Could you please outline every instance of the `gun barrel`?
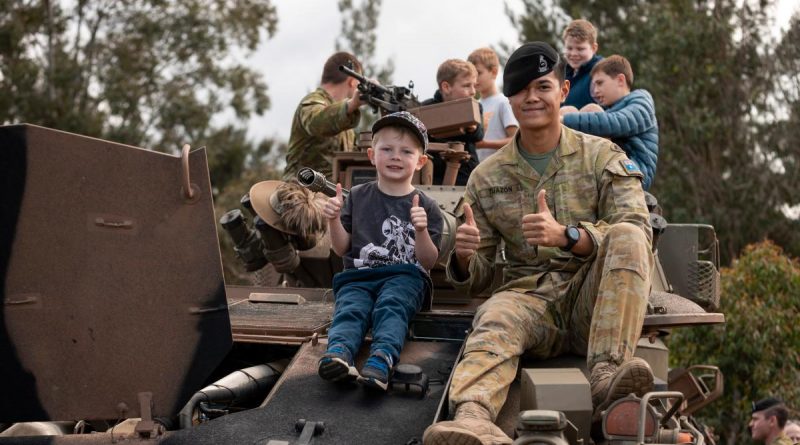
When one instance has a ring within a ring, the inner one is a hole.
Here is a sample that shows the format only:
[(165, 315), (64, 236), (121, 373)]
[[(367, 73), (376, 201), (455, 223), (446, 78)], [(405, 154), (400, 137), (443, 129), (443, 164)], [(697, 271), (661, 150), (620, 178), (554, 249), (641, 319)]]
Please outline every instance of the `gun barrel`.
[(391, 94), (391, 91), (385, 87), (374, 82), (368, 79), (361, 74), (355, 71), (344, 65), (340, 65), (339, 70), (343, 72), (349, 76), (355, 78), (359, 81), (361, 85), (366, 85), (373, 89), (377, 89), (379, 91), (384, 94)]
[[(336, 184), (333, 183), (327, 180), (323, 174), (305, 166), (299, 170), (297, 174), (297, 179), (300, 184), (313, 192), (321, 192), (329, 197), (336, 197)], [(349, 195), (349, 190), (343, 189), (342, 193), (345, 198)]]
[(344, 65), (340, 65), (339, 70), (343, 72), (349, 76), (356, 78), (358, 80), (363, 83), (368, 82), (368, 81), (364, 76), (348, 67)]

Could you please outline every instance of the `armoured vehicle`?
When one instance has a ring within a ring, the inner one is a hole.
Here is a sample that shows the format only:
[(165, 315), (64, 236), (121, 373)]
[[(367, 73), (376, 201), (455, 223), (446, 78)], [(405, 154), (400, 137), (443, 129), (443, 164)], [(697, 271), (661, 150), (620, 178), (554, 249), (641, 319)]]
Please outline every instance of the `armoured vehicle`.
[[(386, 395), (320, 380), (315, 366), (324, 349), (334, 303), (330, 288), (331, 277), (342, 267), (324, 235), (310, 243), (271, 224), (258, 206), (280, 207), (279, 201), (255, 205), (243, 196), (242, 207), (215, 218), (204, 150), (184, 149), (178, 157), (30, 125), (0, 126), (0, 171), (3, 211), (0, 217), (0, 272), (3, 304), (0, 308), (0, 375), (5, 386), (0, 397), (0, 443), (49, 444), (93, 443), (170, 444), (416, 444), (427, 426), (448, 416), (447, 387), (475, 310), (489, 295), (470, 298), (457, 294), (444, 280), (441, 264), (431, 272), (435, 285), (434, 299), (412, 320), (403, 352)], [(594, 422), (584, 357), (565, 356), (545, 361), (525, 361), (497, 423), (519, 444), (658, 443), (701, 445), (712, 440), (690, 416), (722, 393), (722, 376), (716, 368), (704, 366), (669, 371), (663, 338), (675, 327), (724, 322), (724, 315), (715, 312), (719, 298), (716, 236), (710, 226), (666, 224), (653, 197), (648, 197), (657, 241), (653, 247), (659, 262), (653, 273), (653, 290), (637, 354), (649, 361), (657, 378), (656, 390), (640, 399), (632, 395), (612, 405)], [(238, 256), (253, 275), (254, 286), (224, 285), (216, 229), (217, 220), (234, 239)], [(470, 98), (449, 111), (415, 109), (431, 131), (456, 132), (476, 119), (476, 106)], [(432, 184), (426, 172), (416, 178), (417, 186), (437, 199), (447, 216), (443, 252), (455, 228), (454, 212), (464, 189), (448, 184)], [(375, 175), (361, 150), (335, 154), (334, 180), (348, 188)], [(452, 169), (465, 154), (456, 144), (433, 148), (450, 160)], [(299, 182), (325, 192), (325, 179), (303, 170)], [(360, 140), (361, 149), (370, 142), (367, 135)], [(452, 170), (444, 182), (455, 180)]]

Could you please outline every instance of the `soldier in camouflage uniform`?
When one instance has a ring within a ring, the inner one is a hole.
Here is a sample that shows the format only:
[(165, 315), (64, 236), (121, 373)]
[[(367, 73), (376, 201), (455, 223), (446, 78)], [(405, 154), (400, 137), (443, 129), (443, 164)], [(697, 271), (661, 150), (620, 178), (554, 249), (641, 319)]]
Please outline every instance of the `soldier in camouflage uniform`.
[(766, 445), (792, 445), (793, 442), (784, 434), (784, 430), (788, 417), (788, 409), (782, 401), (776, 398), (770, 397), (753, 403), (751, 419), (748, 425), (753, 440)]
[(522, 353), (542, 359), (569, 352), (587, 355), (593, 403), (597, 413), (613, 401), (630, 393), (644, 394), (652, 388), (653, 374), (646, 362), (632, 356), (642, 328), (650, 286), (652, 232), (641, 183), (642, 174), (618, 146), (607, 140), (574, 131), (560, 125), (559, 106), (569, 91), (560, 55), (545, 43), (536, 42), (523, 45), (512, 54), (504, 72), (504, 92), (521, 127), (512, 141), (478, 166), (469, 179), (462, 209), (465, 222), (456, 231), (456, 246), (447, 267), (448, 280), (459, 290), (474, 295), (491, 285), (498, 246), (504, 241), (507, 262), (503, 285), (478, 310), (460, 362), (453, 375), (449, 395), (454, 420), (437, 423), (425, 430), (424, 445), (511, 443), (511, 439), (493, 423), (503, 405)]
[(341, 65), (350, 66), (355, 71), (361, 73), (363, 68), (354, 55), (344, 52), (337, 52), (328, 59), (324, 66), (320, 87), (303, 98), (297, 108), (293, 119), (286, 160), (286, 167), (283, 180), (292, 180), (302, 167), (309, 167), (330, 177), (332, 173), (332, 153), (336, 151), (351, 151), (355, 144), (355, 129), (361, 118), (359, 107), (363, 104), (357, 92), (358, 80), (348, 76), (337, 69)]

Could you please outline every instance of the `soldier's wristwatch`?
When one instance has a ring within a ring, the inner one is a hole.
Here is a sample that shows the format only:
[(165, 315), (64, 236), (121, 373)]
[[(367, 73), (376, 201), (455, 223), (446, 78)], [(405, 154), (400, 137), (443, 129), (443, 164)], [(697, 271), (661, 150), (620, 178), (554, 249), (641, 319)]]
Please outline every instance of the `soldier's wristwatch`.
[(559, 249), (566, 252), (573, 250), (572, 249), (579, 240), (581, 235), (579, 230), (577, 226), (571, 224), (566, 226), (564, 233), (567, 240), (567, 244)]

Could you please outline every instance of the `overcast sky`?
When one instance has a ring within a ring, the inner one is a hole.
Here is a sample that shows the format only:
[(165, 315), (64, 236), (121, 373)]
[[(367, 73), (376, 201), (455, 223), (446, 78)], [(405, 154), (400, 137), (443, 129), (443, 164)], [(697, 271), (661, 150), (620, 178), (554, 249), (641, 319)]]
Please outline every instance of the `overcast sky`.
[[(395, 65), (393, 84), (406, 86), (410, 80), (414, 80), (416, 93), (421, 100), (431, 97), (436, 88), (435, 76), (438, 65), (448, 58), (466, 58), (471, 51), (482, 46), (496, 46), (500, 41), (515, 45), (518, 41), (518, 34), (512, 27), (504, 11), (504, 1), (496, 0), (383, 0), (376, 45), (376, 63), (382, 64), (391, 57)], [(272, 104), (270, 110), (248, 122), (250, 137), (256, 139), (271, 136), (283, 140), (288, 140), (293, 113), (300, 99), (310, 91), (317, 87), (324, 62), (334, 51), (335, 40), (340, 33), (341, 19), (335, 0), (272, 0), (278, 12), (278, 30), (273, 38), (266, 41), (250, 59), (250, 64), (263, 73), (269, 89), (268, 93)], [(797, 0), (779, 0), (778, 26), (785, 27), (792, 12), (797, 9)], [(517, 10), (523, 9), (517, 1), (509, 0), (509, 4)], [(362, 0), (354, 0), (357, 5)]]

